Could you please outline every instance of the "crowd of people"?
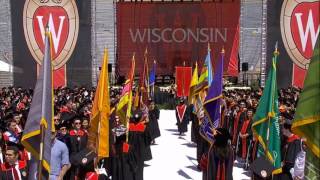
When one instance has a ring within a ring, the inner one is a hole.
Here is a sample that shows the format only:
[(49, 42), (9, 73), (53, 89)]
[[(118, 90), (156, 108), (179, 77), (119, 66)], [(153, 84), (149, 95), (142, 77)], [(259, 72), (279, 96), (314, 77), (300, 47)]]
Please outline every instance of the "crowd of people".
[[(110, 89), (110, 97), (112, 112), (110, 118), (110, 157), (101, 159), (97, 164), (90, 157), (82, 158), (89, 153), (87, 146), (88, 134), (92, 104), (95, 92), (95, 88), (74, 87), (76, 88), (59, 88), (54, 90), (54, 122), (56, 131), (52, 133), (52, 150), (50, 179), (90, 179), (98, 176), (94, 171), (94, 165), (102, 166), (105, 172), (100, 172), (99, 179), (131, 180), (143, 180), (143, 174), (144, 162), (153, 158), (150, 147), (160, 135), (158, 123), (160, 112), (154, 101), (149, 100), (148, 105), (143, 105), (134, 109), (130, 121), (128, 134), (124, 125), (120, 121), (115, 109), (119, 100), (121, 89)], [(192, 123), (191, 134), (192, 141), (197, 144), (197, 153), (198, 169), (202, 171), (204, 179), (232, 179), (232, 169), (235, 159), (243, 163), (243, 168), (248, 169), (250, 164), (254, 163), (257, 158), (257, 152), (259, 148), (259, 144), (251, 129), (253, 117), (257, 108), (263, 89), (253, 90), (238, 90), (223, 91), (222, 106), (222, 116), (219, 128), (215, 130), (215, 143), (211, 144), (203, 138), (199, 132), (199, 127), (205, 114), (202, 110), (195, 113), (193, 105), (187, 104), (185, 98), (170, 102), (176, 105), (177, 124), (180, 135), (184, 135), (190, 122)], [(13, 87), (9, 87), (0, 89), (0, 130), (1, 134), (0, 147), (1, 179), (27, 178), (29, 160), (33, 159), (21, 144), (21, 138), (32, 100), (33, 90)], [(291, 126), (300, 90), (293, 88), (279, 89), (279, 107), (280, 115), (279, 122), (281, 126), (281, 144), (283, 167), (280, 179), (292, 179), (291, 172), (297, 154), (301, 148), (301, 138), (291, 133)], [(253, 177), (259, 178), (270, 179), (271, 174), (268, 170), (264, 175), (260, 173), (261, 169), (251, 169)], [(168, 97), (174, 97), (173, 93), (169, 93)], [(12, 168), (14, 164), (17, 168)]]
[(279, 119), (281, 142), (282, 173), (277, 175), (272, 176), (272, 165), (265, 159), (257, 157), (257, 153), (261, 145), (253, 133), (252, 128), (253, 118), (258, 106), (260, 98), (264, 89), (252, 90), (225, 90), (223, 93), (220, 124), (218, 129), (213, 130), (215, 142), (211, 142), (198, 131), (206, 115), (203, 109), (196, 110), (193, 104), (187, 104), (183, 98), (180, 101), (176, 108), (178, 131), (183, 135), (187, 130), (188, 121), (192, 121), (191, 136), (191, 140), (197, 144), (197, 153), (198, 169), (202, 171), (204, 180), (211, 179), (233, 179), (232, 174), (232, 168), (236, 159), (241, 164), (244, 169), (252, 171), (252, 179), (293, 179), (292, 172), (297, 154), (305, 147), (302, 142), (305, 140), (292, 133), (291, 128), (298, 99), (301, 90), (292, 87), (285, 89), (280, 89), (278, 93), (279, 99)]
[[(49, 179), (94, 179), (137, 180), (143, 179), (143, 173), (144, 161), (150, 160), (152, 156), (150, 145), (155, 144), (155, 139), (160, 136), (160, 132), (158, 122), (160, 112), (151, 99), (148, 101), (148, 105), (142, 105), (135, 108), (130, 119), (129, 129), (130, 133), (127, 134), (126, 127), (120, 121), (114, 110), (120, 98), (121, 89), (110, 88), (110, 97), (112, 112), (110, 118), (110, 139), (109, 158), (102, 158), (96, 165), (91, 155), (87, 155), (91, 152), (87, 145), (92, 105), (95, 92), (95, 88), (87, 89), (89, 88), (76, 87), (74, 88), (59, 88), (54, 90), (54, 118), (55, 130), (52, 134), (52, 143), (50, 168), (51, 168)], [(1, 147), (0, 152), (1, 174), (0, 179), (27, 179), (28, 173), (28, 166), (33, 157), (25, 149), (21, 143), (21, 139), (32, 100), (33, 90), (13, 87), (5, 87), (0, 90), (0, 138)], [(99, 173), (95, 173), (94, 167), (98, 167), (105, 170)], [(16, 164), (20, 164), (15, 168), (12, 167)]]

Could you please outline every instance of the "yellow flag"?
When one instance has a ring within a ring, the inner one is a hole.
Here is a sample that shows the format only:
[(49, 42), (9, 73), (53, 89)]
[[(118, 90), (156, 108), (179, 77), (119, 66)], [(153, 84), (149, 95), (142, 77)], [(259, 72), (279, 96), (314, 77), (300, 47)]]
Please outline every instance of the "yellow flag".
[(198, 69), (197, 62), (195, 68), (196, 69), (194, 69), (191, 82), (190, 85), (190, 94), (188, 98), (188, 100), (189, 104), (193, 104), (193, 101), (194, 99), (196, 86), (198, 85)]
[(92, 116), (91, 116), (89, 133), (88, 142), (88, 147), (91, 149), (95, 149), (99, 159), (105, 157), (109, 157), (109, 125), (110, 109), (109, 88), (108, 65), (108, 51), (106, 48), (104, 51), (104, 56), (98, 84), (95, 94), (92, 110)]

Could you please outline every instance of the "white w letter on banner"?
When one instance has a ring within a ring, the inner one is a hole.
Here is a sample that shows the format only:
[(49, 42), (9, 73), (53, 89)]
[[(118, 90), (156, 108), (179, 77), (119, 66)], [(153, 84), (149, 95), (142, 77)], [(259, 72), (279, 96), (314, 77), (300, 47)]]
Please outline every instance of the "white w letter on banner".
[[(61, 36), (62, 29), (63, 27), (63, 23), (65, 19), (65, 16), (59, 16), (59, 24), (58, 33), (56, 33), (55, 28), (55, 26), (53, 20), (52, 14), (50, 12), (48, 26), (49, 26), (51, 34), (52, 34), (52, 38), (54, 47), (55, 53), (57, 53), (60, 40)], [(44, 32), (45, 33), (43, 21), (43, 16), (37, 16), (38, 23), (40, 28), (41, 34), (44, 43), (45, 34), (44, 36)]]
[(317, 30), (318, 31), (316, 31), (313, 19), (313, 15), (311, 10), (309, 10), (308, 18), (305, 31), (304, 32), (302, 21), (301, 19), (302, 13), (297, 13), (295, 14), (297, 21), (299, 32), (301, 42), (303, 51), (305, 52), (307, 40), (308, 40), (309, 32), (311, 36), (312, 48), (313, 49), (314, 49), (317, 38), (319, 34), (320, 25), (318, 25)]

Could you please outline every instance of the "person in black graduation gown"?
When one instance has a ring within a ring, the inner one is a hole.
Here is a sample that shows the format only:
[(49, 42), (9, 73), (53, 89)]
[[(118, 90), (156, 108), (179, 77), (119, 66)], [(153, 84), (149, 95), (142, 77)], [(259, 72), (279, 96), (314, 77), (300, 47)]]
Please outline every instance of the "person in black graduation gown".
[(159, 109), (155, 106), (155, 104), (153, 100), (150, 100), (149, 109), (149, 121), (150, 133), (152, 142), (150, 143), (155, 144), (155, 138), (160, 137), (160, 131), (158, 122), (160, 114), (160, 113)]
[(262, 156), (253, 161), (252, 164), (251, 163), (250, 168), (252, 172), (251, 176), (252, 180), (272, 180), (272, 172), (274, 169), (273, 165), (270, 163), (271, 162), (264, 157)]
[(143, 103), (141, 103), (140, 106), (140, 110), (137, 111), (141, 111), (142, 115), (140, 122), (143, 123), (146, 127), (143, 133), (143, 136), (145, 144), (144, 157), (144, 161), (148, 161), (152, 159), (152, 154), (150, 144), (151, 146), (152, 141), (151, 134), (151, 130), (149, 122), (150, 122), (149, 117), (149, 110), (147, 106)]
[(281, 131), (286, 140), (286, 142), (283, 149), (282, 150), (282, 165), (283, 163), (282, 169), (282, 173), (278, 175), (275, 176), (275, 179), (288, 180), (293, 180), (290, 170), (294, 167), (295, 160), (298, 154), (301, 150), (301, 139), (298, 135), (293, 134), (291, 130), (292, 124), (291, 120), (287, 119), (283, 125)]
[(146, 152), (150, 150), (150, 142), (146, 141), (146, 137), (147, 135), (145, 122), (146, 120), (144, 115), (141, 110), (136, 110), (133, 114), (133, 116), (130, 121), (129, 130), (129, 147), (132, 147), (132, 150), (135, 155), (137, 162), (136, 170), (134, 173), (134, 180), (143, 180), (143, 176), (144, 162), (145, 161), (149, 159), (149, 154), (150, 153)]
[(197, 143), (198, 142), (200, 137), (199, 132), (199, 121), (197, 117), (196, 112), (194, 110), (194, 105), (192, 104), (191, 103), (188, 107), (188, 113), (190, 117), (190, 120), (192, 124), (191, 125), (191, 141), (195, 143)]
[(232, 147), (229, 141), (230, 139), (230, 135), (228, 131), (223, 128), (219, 128), (215, 130), (214, 135), (215, 142), (213, 144), (210, 148), (208, 154), (208, 165), (206, 175), (203, 180), (232, 180), (233, 178), (232, 174), (233, 170), (233, 161), (234, 163), (233, 151)]
[(183, 98), (181, 98), (179, 102), (179, 105), (176, 106), (176, 117), (177, 121), (176, 125), (178, 126), (178, 131), (180, 135), (184, 135), (185, 132), (187, 132), (187, 127), (189, 122), (189, 118), (190, 118), (188, 113), (187, 112), (187, 105), (185, 103)]
[(19, 161), (18, 159), (19, 155), (19, 151), (18, 147), (14, 146), (8, 146), (6, 150), (6, 152), (5, 163), (1, 164), (0, 177), (1, 180), (17, 180), (15, 179), (27, 180), (28, 178), (28, 174), (27, 176), (28, 171), (27, 166), (27, 162), (25, 161)]
[(241, 101), (243, 102), (240, 102), (239, 110), (237, 111), (235, 112), (237, 112), (235, 117), (234, 118), (233, 126), (232, 131), (232, 145), (235, 147), (238, 143), (238, 137), (240, 129), (240, 125), (241, 125), (245, 118), (246, 112), (246, 106), (245, 102)]
[[(197, 155), (198, 167), (197, 165), (198, 170), (202, 170), (202, 171), (206, 172), (207, 168), (206, 169), (207, 163), (207, 154), (210, 147), (210, 143), (202, 136), (200, 134), (198, 129), (199, 138), (197, 140), (197, 148), (196, 153), (197, 151)], [(204, 111), (205, 110), (201, 109), (197, 112), (197, 118), (199, 121), (199, 128), (202, 121), (205, 117), (204, 116)], [(204, 172), (203, 174), (205, 174)]]
[[(246, 160), (248, 155), (249, 156), (248, 148), (250, 145), (250, 141), (252, 141), (252, 129), (251, 131), (253, 113), (252, 109), (248, 109), (245, 119), (242, 123), (240, 127), (239, 136), (239, 141), (238, 143), (239, 145), (237, 149), (238, 149), (238, 156), (239, 156), (244, 160)], [(248, 161), (247, 163), (249, 163)]]
[(110, 171), (112, 180), (134, 180), (134, 172), (136, 171), (137, 167), (137, 159), (134, 153), (133, 152), (133, 148), (128, 146), (126, 142), (126, 132), (127, 130), (125, 126), (120, 123), (120, 120), (118, 116), (115, 116), (115, 124), (113, 129), (112, 130), (113, 136), (115, 136), (115, 141), (113, 145), (114, 149), (111, 160), (112, 166)]
[(80, 179), (84, 178), (86, 173), (86, 169), (78, 164), (76, 164), (78, 158), (78, 153), (85, 149), (87, 145), (88, 137), (87, 133), (83, 130), (81, 128), (81, 121), (79, 117), (75, 117), (73, 120), (73, 128), (69, 133), (68, 137), (67, 144), (69, 150), (71, 166), (70, 171), (69, 169), (70, 180), (79, 179), (80, 177)]

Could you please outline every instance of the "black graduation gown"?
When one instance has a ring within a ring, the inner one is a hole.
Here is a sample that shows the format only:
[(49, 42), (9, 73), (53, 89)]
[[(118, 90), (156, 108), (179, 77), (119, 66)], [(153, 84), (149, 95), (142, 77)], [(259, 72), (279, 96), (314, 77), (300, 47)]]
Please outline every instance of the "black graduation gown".
[(158, 122), (160, 113), (159, 109), (155, 107), (155, 109), (151, 110), (149, 110), (149, 124), (151, 139), (153, 140), (161, 135), (160, 132), (159, 126)]
[(224, 159), (222, 158), (220, 159), (215, 152), (215, 151), (214, 147), (213, 147), (209, 149), (208, 158), (208, 167), (207, 171), (206, 176), (203, 176), (203, 180), (221, 180), (223, 175), (225, 180), (233, 180), (233, 174), (232, 176), (233, 168), (233, 161), (234, 163), (233, 151), (231, 147), (229, 147), (229, 155)]
[(197, 143), (199, 138), (200, 138), (199, 135), (200, 137), (199, 130), (200, 126), (199, 125), (199, 121), (196, 114), (193, 111), (194, 105), (190, 104), (192, 105), (188, 106), (188, 113), (190, 117), (190, 121), (192, 122), (191, 127), (191, 141), (195, 143)]
[[(87, 144), (88, 137), (85, 131), (81, 130), (75, 131), (76, 130), (71, 130), (69, 133), (68, 137), (67, 144), (69, 151), (71, 165), (72, 165), (67, 176), (71, 177), (70, 178), (70, 179), (74, 179), (76, 176), (80, 178), (80, 179), (85, 177), (86, 172), (90, 170), (73, 163), (73, 159), (79, 158), (77, 157), (76, 157), (78, 153), (86, 148)], [(90, 167), (88, 166), (87, 166), (88, 168)]]
[(236, 146), (238, 142), (237, 139), (238, 141), (239, 130), (240, 132), (242, 122), (244, 121), (246, 113), (243, 111), (239, 111), (234, 119), (232, 131), (232, 145)]
[(133, 147), (129, 147), (129, 152), (123, 152), (123, 143), (124, 143), (126, 139), (126, 135), (121, 135), (123, 136), (116, 137), (116, 141), (114, 144), (115, 149), (116, 153), (112, 158), (111, 161), (112, 161), (112, 165), (111, 172), (112, 180), (134, 180), (134, 173), (136, 172), (137, 168), (137, 158), (133, 152), (134, 152), (132, 148)]
[(283, 150), (283, 152), (282, 156), (283, 162), (282, 173), (276, 176), (277, 179), (286, 180), (293, 180), (292, 175), (291, 177), (290, 169), (294, 167), (294, 163), (296, 158), (298, 154), (301, 150), (301, 141), (299, 137), (295, 135), (291, 136), (293, 137), (288, 138), (287, 143), (287, 144)]
[(140, 123), (134, 124), (135, 123), (130, 123), (129, 142), (130, 146), (132, 146), (133, 153), (135, 154), (137, 164), (136, 168), (137, 168), (134, 174), (134, 179), (137, 180), (143, 180), (144, 161), (150, 160), (152, 158), (151, 154), (150, 143), (147, 131), (145, 131), (145, 127), (142, 126), (146, 126), (141, 122)]
[(210, 145), (208, 141), (204, 139), (200, 134), (199, 137), (199, 138), (197, 142), (197, 150), (196, 148), (197, 154), (197, 160), (200, 165), (200, 163), (201, 157), (208, 153)]
[[(186, 132), (187, 132), (187, 127), (189, 122), (189, 118), (190, 118), (188, 113), (187, 112), (187, 106), (183, 104), (184, 105), (178, 105), (176, 108), (176, 115), (178, 130), (180, 134)], [(178, 110), (180, 107), (182, 110), (182, 107), (185, 107), (184, 110), (181, 111), (179, 115)]]
[[(247, 121), (243, 121), (240, 127), (240, 129), (239, 134), (242, 130), (242, 134), (244, 134), (248, 133), (249, 135), (248, 137), (242, 138), (240, 136), (239, 140), (238, 144), (239, 144), (238, 148), (238, 152), (236, 152), (240, 158), (246, 159), (248, 151), (248, 148), (252, 139), (252, 131), (251, 127), (252, 125), (252, 121), (250, 120), (247, 120)], [(247, 122), (249, 124), (244, 123)], [(249, 159), (251, 159), (250, 156)], [(248, 127), (243, 127), (246, 126)]]
[[(1, 163), (0, 180), (14, 180), (13, 174), (12, 173), (12, 169), (9, 165), (8, 163), (3, 163), (2, 165)], [(28, 172), (27, 165), (25, 161), (20, 161), (18, 162), (19, 166), (19, 170), (21, 177), (22, 180), (27, 180), (28, 178), (28, 174), (27, 174)]]

